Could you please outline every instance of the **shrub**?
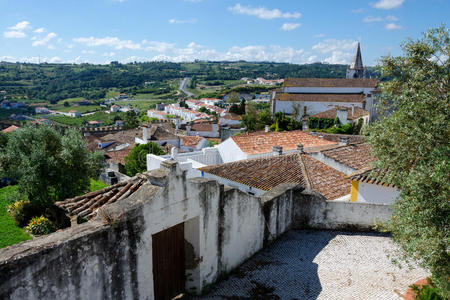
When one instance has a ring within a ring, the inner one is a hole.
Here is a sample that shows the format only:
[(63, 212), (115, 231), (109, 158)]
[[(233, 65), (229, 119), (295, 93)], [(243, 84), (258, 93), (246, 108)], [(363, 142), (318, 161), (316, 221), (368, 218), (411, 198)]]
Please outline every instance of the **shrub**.
[(437, 290), (432, 281), (430, 278), (427, 278), (428, 284), (426, 284), (421, 287), (414, 285), (410, 286), (416, 295), (416, 300), (441, 300), (445, 299), (443, 298), (439, 295)]
[(12, 203), (8, 206), (8, 211), (10, 215), (18, 226), (22, 227), (26, 226), (32, 217), (36, 215), (37, 211), (38, 211), (35, 205), (32, 204), (29, 200), (23, 199), (19, 200)]
[(42, 235), (51, 233), (55, 231), (55, 228), (52, 222), (47, 218), (43, 216), (39, 216), (41, 217), (36, 217), (32, 218), (30, 222), (26, 228), (27, 231), (34, 235)]

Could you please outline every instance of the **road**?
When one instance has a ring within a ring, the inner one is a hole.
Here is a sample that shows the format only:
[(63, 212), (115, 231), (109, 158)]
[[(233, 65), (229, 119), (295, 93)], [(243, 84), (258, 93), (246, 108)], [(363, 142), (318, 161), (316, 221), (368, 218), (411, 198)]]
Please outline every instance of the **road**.
[(188, 84), (189, 84), (190, 79), (189, 77), (185, 77), (180, 83), (179, 88), (181, 91), (189, 97), (195, 96), (194, 95), (194, 94), (186, 90)]

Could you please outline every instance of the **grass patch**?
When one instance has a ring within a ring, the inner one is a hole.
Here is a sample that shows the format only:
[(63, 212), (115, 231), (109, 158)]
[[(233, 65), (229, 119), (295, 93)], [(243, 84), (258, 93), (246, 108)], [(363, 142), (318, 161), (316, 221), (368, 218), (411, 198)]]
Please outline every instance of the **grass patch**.
[(89, 192), (91, 192), (99, 190), (109, 186), (101, 181), (93, 179), (90, 179), (90, 183)]
[(10, 203), (14, 201), (13, 196), (17, 190), (17, 186), (8, 186), (0, 189), (0, 249), (26, 240), (28, 240), (32, 238), (21, 228), (15, 225), (14, 221), (9, 215), (7, 211), (7, 207)]

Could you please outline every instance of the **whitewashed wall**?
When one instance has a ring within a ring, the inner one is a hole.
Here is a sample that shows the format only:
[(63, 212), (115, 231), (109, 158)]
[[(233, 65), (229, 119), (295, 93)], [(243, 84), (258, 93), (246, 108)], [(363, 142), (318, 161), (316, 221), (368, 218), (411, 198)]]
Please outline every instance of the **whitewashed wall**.
[(400, 195), (400, 191), (395, 188), (377, 185), (361, 182), (358, 183), (358, 189), (357, 202), (368, 203), (383, 204), (387, 204), (392, 205), (395, 201)]

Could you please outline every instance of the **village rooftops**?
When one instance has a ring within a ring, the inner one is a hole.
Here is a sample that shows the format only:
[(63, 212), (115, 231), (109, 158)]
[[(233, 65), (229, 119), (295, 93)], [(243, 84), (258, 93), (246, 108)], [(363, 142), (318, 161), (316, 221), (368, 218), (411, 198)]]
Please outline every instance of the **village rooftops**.
[(251, 133), (246, 133), (230, 137), (242, 151), (248, 155), (263, 154), (272, 152), (273, 146), (281, 146), (284, 151), (296, 150), (298, 145), (302, 144), (305, 149), (312, 147), (324, 147), (332, 145), (337, 145), (337, 143), (320, 138), (300, 130), (295, 131), (273, 132), (267, 132), (259, 131)]
[(331, 158), (338, 162), (350, 167), (353, 169), (358, 170), (368, 167), (370, 163), (376, 160), (370, 153), (372, 149), (368, 143), (357, 143), (355, 144), (351, 144), (335, 147), (337, 148), (321, 151), (324, 156)]
[(196, 147), (203, 139), (204, 141), (204, 137), (198, 136), (181, 136), (182, 141), (182, 145), (188, 147)]
[(64, 201), (56, 202), (57, 206), (65, 210), (69, 216), (74, 216), (89, 220), (97, 215), (97, 210), (104, 205), (113, 203), (127, 198), (140, 188), (139, 187), (146, 181), (139, 177), (135, 177), (128, 181), (115, 184), (94, 192), (68, 199)]
[(242, 160), (234, 162), (199, 168), (200, 171), (207, 173), (265, 191), (268, 191), (283, 183), (297, 183), (305, 189), (310, 189), (315, 190), (324, 196), (327, 200), (334, 200), (340, 198), (349, 194), (351, 185), (345, 174), (338, 171), (305, 154), (296, 153), (288, 154)]
[(299, 101), (320, 102), (362, 102), (366, 99), (363, 93), (276, 93), (274, 100), (285, 101)]
[(226, 119), (238, 121), (242, 120), (242, 117), (240, 115), (233, 113), (228, 113), (230, 112), (226, 113), (222, 116), (221, 117), (221, 118)]
[(348, 120), (353, 120), (358, 119), (365, 116), (369, 116), (369, 111), (366, 110), (357, 106), (352, 107), (354, 108), (348, 107), (335, 107), (330, 109), (311, 116), (312, 117), (321, 118), (334, 119), (336, 118), (338, 114), (338, 110), (346, 110), (348, 114), (347, 117)]
[(375, 88), (379, 81), (375, 79), (363, 78), (349, 79), (345, 78), (287, 78), (284, 82), (283, 87), (338, 87)]

